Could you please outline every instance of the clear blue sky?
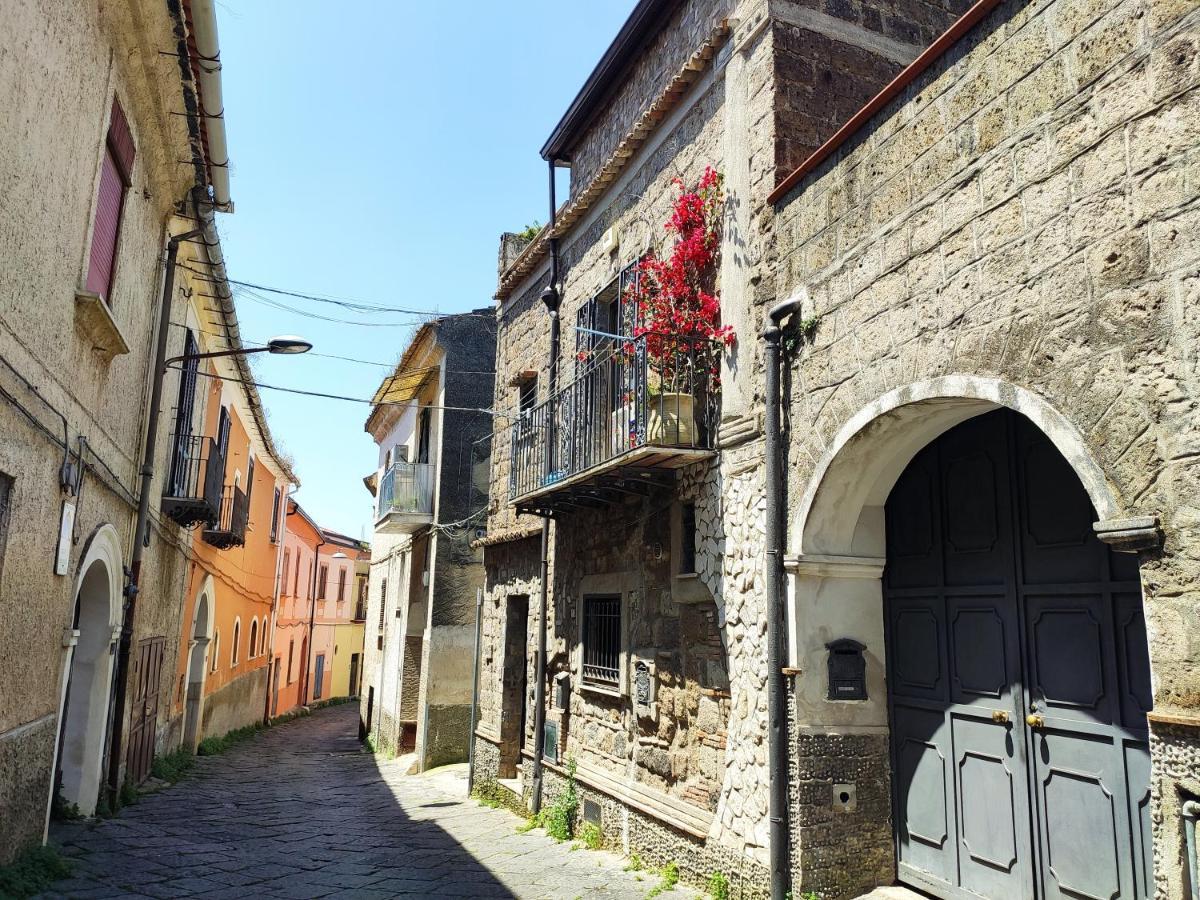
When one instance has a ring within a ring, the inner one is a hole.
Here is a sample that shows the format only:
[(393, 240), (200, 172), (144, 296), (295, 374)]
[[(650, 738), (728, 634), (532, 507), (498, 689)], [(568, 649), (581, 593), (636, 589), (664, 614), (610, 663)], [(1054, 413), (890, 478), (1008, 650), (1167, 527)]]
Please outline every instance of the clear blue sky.
[[(318, 294), (448, 313), (488, 305), (495, 288), (498, 235), (547, 218), (546, 167), (537, 152), (634, 5), (634, 0), (423, 3), (226, 0), (218, 5), (234, 214), (219, 217), (223, 246), (233, 279)], [(296, 461), (301, 503), (322, 525), (358, 536), (370, 527), (370, 499), (360, 479), (376, 465), (375, 444), (362, 428), (370, 407), (262, 390), (273, 434)], [(373, 327), (322, 322), (238, 297), (238, 314), (246, 343), (283, 333), (297, 333), (312, 340), (318, 353), (392, 363), (414, 329), (378, 324), (413, 321), (411, 316), (359, 315)], [(360, 397), (370, 397), (387, 369), (311, 355), (300, 357), (258, 357), (254, 365), (259, 381)], [(305, 311), (353, 319), (345, 310), (308, 301), (276, 298)]]

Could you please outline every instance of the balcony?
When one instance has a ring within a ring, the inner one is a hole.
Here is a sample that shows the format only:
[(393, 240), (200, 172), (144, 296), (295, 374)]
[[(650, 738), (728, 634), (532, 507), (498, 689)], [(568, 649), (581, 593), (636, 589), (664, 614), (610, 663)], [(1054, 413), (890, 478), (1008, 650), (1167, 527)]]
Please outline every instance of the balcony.
[(217, 523), (220, 511), (225, 462), (219, 452), (215, 441), (211, 437), (187, 435), (173, 435), (170, 468), (160, 507), (164, 515), (184, 528), (202, 524), (210, 527)]
[(383, 533), (409, 534), (432, 523), (433, 467), (427, 463), (412, 463), (400, 461), (384, 473), (380, 482), (375, 530)]
[(244, 545), (249, 513), (249, 496), (237, 486), (227, 486), (222, 493), (219, 516), (214, 524), (204, 530), (203, 535), (204, 541), (212, 546), (222, 550)]
[(632, 339), (606, 340), (586, 354), (576, 378), (542, 403), (525, 412), (509, 429), (512, 458), (508, 496), (519, 512), (553, 516), (569, 510), (598, 507), (675, 483), (674, 470), (712, 456), (717, 418), (718, 397), (710, 385), (715, 356), (709, 340), (675, 336), (647, 335)]

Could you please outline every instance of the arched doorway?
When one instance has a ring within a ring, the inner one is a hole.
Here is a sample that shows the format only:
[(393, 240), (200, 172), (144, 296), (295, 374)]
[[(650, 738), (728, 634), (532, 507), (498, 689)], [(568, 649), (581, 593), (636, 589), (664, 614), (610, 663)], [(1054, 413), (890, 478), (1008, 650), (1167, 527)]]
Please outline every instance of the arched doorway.
[(60, 726), (55, 783), (65, 804), (76, 806), (82, 815), (94, 815), (100, 790), (108, 731), (113, 665), (113, 646), (119, 634), (120, 622), (121, 561), (119, 544), (115, 529), (105, 525), (90, 540), (80, 567), (76, 584), (72, 628), (73, 644), (65, 661), (65, 680), (60, 713)]
[(205, 679), (208, 671), (207, 656), (213, 630), (212, 578), (208, 576), (201, 588), (194, 610), (190, 633), (188, 667), (187, 671), (183, 747), (194, 751), (202, 737), (202, 722)]
[[(1149, 664), (1136, 557), (1112, 551), (1096, 534), (1128, 547), (1118, 534), (1128, 516), (1075, 426), (1035, 393), (992, 378), (952, 375), (895, 389), (863, 407), (833, 436), (804, 489), (790, 526), (790, 643), (797, 727), (809, 738), (792, 752), (833, 755), (836, 735), (857, 734), (871, 763), (890, 776), (859, 780), (858, 812), (836, 819), (847, 840), (868, 841), (873, 884), (900, 878), (942, 898), (1141, 897), (1151, 893), (1145, 712), (1150, 708)], [(847, 636), (865, 645), (867, 699), (848, 703), (829, 698), (826, 674), (827, 643)], [(832, 823), (819, 835), (797, 825), (796, 864), (814, 866)], [(884, 859), (888, 847), (896, 853), (894, 869)]]
[(1000, 409), (960, 423), (921, 450), (904, 469), (886, 501), (884, 598), (898, 866), (902, 878), (944, 897), (1145, 897), (1150, 885), (1149, 758), (1145, 714), (1151, 707), (1149, 665), (1136, 556), (1112, 552), (1094, 533), (1095, 511), (1079, 479), (1044, 434), (1016, 412)]

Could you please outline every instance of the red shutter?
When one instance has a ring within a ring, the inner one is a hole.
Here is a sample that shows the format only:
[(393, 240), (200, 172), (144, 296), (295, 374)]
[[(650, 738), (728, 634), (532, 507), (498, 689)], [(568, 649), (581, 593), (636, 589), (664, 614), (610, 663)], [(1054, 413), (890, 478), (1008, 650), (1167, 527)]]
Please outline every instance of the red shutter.
[(102, 167), (86, 287), (108, 301), (115, 263), (116, 246), (125, 188), (116, 159), (111, 149), (106, 147)]
[(120, 171), (126, 186), (132, 182), (131, 176), (135, 154), (135, 148), (127, 120), (119, 103), (114, 99), (107, 138), (107, 144), (111, 149), (120, 167)]

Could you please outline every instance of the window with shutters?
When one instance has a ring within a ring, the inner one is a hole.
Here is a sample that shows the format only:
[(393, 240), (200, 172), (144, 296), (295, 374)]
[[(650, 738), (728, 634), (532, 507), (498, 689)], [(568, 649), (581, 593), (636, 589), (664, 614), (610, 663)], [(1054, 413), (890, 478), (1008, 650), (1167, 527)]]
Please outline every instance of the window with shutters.
[(347, 571), (345, 567), (340, 567), (338, 575), (337, 603), (342, 603), (345, 598), (345, 591), (347, 575)]
[(326, 596), (328, 573), (328, 564), (320, 564), (319, 569), (317, 592), (317, 599), (325, 600)]
[(270, 529), (270, 541), (277, 544), (279, 533), (279, 519), (282, 493), (280, 488), (276, 487), (274, 493)]
[(290, 565), (290, 551), (285, 549), (283, 557), (281, 588), (281, 594), (285, 595), (288, 594), (288, 584)]
[(582, 681), (586, 684), (617, 690), (620, 686), (621, 628), (621, 599), (619, 595), (587, 596), (583, 598), (582, 645)]
[(86, 285), (86, 289), (100, 296), (111, 305), (111, 291), (116, 272), (118, 241), (126, 191), (131, 183), (131, 175), (135, 154), (135, 148), (126, 118), (118, 101), (114, 98), (101, 166), (99, 187), (95, 211)]
[(381, 634), (384, 630), (387, 598), (387, 578), (381, 580), (378, 630)]

